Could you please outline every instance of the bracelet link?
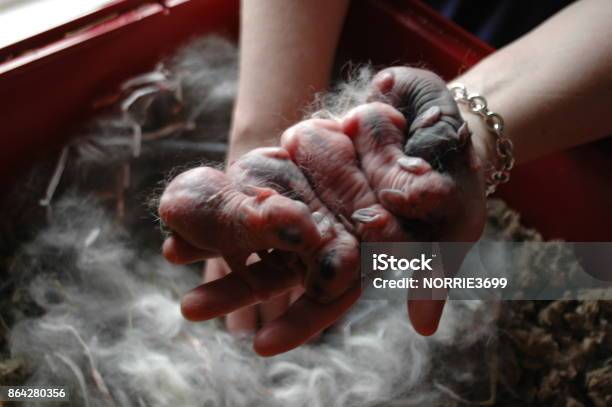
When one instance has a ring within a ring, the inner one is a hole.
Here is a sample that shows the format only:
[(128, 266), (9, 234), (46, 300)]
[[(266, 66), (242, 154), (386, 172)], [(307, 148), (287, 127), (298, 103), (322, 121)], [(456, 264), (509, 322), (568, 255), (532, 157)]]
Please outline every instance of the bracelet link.
[(489, 111), (485, 115), (485, 122), (489, 130), (496, 133), (503, 133), (504, 127), (504, 123), (503, 118), (499, 114)]
[(487, 106), (487, 102), (485, 98), (477, 94), (470, 94), (467, 98), (468, 103), (471, 111), (478, 114), (486, 113), (488, 111)]
[(449, 89), (457, 104), (466, 104), (470, 111), (482, 117), (488, 130), (490, 131), (495, 139), (495, 148), (501, 162), (500, 166), (494, 171), (486, 182), (486, 194), (488, 196), (494, 193), (498, 185), (509, 181), (510, 177), (510, 170), (514, 167), (515, 161), (513, 151), (513, 145), (512, 141), (503, 135), (504, 129), (504, 121), (501, 115), (489, 110), (487, 101), (485, 97), (476, 93), (469, 94), (464, 84), (457, 83), (449, 85)]

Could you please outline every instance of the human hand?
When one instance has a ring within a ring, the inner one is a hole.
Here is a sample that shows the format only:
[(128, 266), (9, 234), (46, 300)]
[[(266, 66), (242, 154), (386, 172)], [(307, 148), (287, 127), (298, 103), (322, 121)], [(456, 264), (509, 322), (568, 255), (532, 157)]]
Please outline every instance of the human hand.
[[(484, 215), (460, 218), (470, 197), (477, 200), (480, 166), (472, 148), (468, 146), (460, 118), (449, 125), (444, 116), (455, 114), (439, 85), (442, 81), (428, 73), (415, 84), (416, 73), (401, 70), (397, 79), (397, 67), (391, 76), (384, 72), (375, 77), (373, 97), (381, 97), (401, 108), (407, 109), (405, 115), (414, 111), (416, 119), (407, 131), (409, 138), (405, 146), (410, 156), (404, 157), (401, 148), (405, 140), (401, 131), (406, 128), (405, 117), (388, 105), (373, 103), (359, 107), (349, 114), (341, 125), (332, 121), (312, 120), (299, 124), (285, 133), (281, 143), (288, 149), (263, 149), (236, 166), (235, 176), (242, 177), (241, 184), (252, 192), (257, 191), (248, 185), (273, 185), (282, 193), (307, 201), (312, 208), (324, 208), (325, 220), (341, 221), (331, 229), (343, 235), (348, 229), (363, 240), (387, 241), (447, 237), (457, 240), (475, 239), (480, 233), (478, 222)], [(354, 296), (330, 313), (326, 310), (315, 317), (309, 313), (310, 326), (285, 341), (287, 332), (294, 331), (293, 323), (304, 324), (299, 318), (278, 318), (283, 322), (267, 324), (256, 337), (255, 346), (260, 353), (270, 354), (289, 349), (332, 322), (355, 300)], [(240, 288), (240, 278), (229, 276), (221, 281), (234, 283), (202, 286), (192, 309), (194, 319), (205, 319), (244, 306), (245, 302), (236, 297), (230, 307), (219, 288)], [(442, 309), (440, 301), (412, 301), (409, 305), (411, 319), (419, 332), (426, 334), (434, 331)], [(410, 226), (409, 236), (394, 217), (378, 203), (378, 199), (400, 217), (402, 224)], [(166, 256), (172, 258), (172, 247), (182, 240), (176, 236), (167, 242)], [(277, 249), (273, 262), (280, 264), (292, 258)], [(423, 89), (427, 89), (416, 102), (406, 103), (404, 99)], [(317, 286), (315, 297), (325, 297), (319, 284), (313, 286), (311, 278), (310, 293)], [(265, 283), (261, 273), (247, 273), (260, 284)], [(305, 179), (288, 159), (287, 151), (305, 174)], [(441, 105), (439, 111), (423, 107), (428, 101)], [(357, 276), (344, 273), (343, 284), (354, 280)], [(311, 273), (316, 281), (320, 279), (315, 266)], [(247, 303), (259, 301), (263, 297), (251, 296)], [(278, 340), (271, 345), (266, 339), (272, 336)], [(456, 188), (456, 179), (464, 183), (463, 188)], [(357, 249), (349, 244), (345, 254)], [(215, 301), (225, 302), (225, 306), (215, 307)], [(182, 185), (185, 189), (193, 191), (195, 186)], [(183, 311), (190, 317), (190, 307), (186, 306)], [(244, 258), (235, 265), (244, 268)], [(336, 286), (337, 293), (343, 292), (341, 284)], [(203, 309), (207, 310), (208, 315), (197, 315)], [(258, 289), (278, 293), (259, 285)], [(282, 287), (297, 283), (299, 277)], [(410, 140), (421, 140), (410, 147)], [(353, 144), (344, 132), (353, 136)], [(325, 269), (319, 260), (320, 273)], [(458, 154), (448, 154), (449, 148)], [(307, 308), (316, 309), (311, 302)], [(162, 204), (160, 214), (165, 217)], [(359, 153), (359, 163), (355, 150)]]

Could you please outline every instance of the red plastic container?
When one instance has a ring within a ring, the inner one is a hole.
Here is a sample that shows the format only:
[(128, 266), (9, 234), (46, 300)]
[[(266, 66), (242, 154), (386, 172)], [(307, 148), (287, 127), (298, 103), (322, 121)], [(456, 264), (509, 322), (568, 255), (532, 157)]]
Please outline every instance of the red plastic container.
[[(95, 113), (112, 99), (120, 83), (129, 77), (151, 69), (160, 58), (170, 53), (191, 37), (214, 31), (235, 38), (238, 30), (238, 0), (117, 0), (107, 7), (50, 31), (0, 50), (0, 130), (2, 146), (0, 150), (0, 179), (10, 183), (16, 174), (44, 154), (55, 149), (71, 135), (71, 129)], [(548, 238), (561, 238), (572, 241), (612, 241), (612, 159), (612, 141), (606, 140), (538, 160), (515, 169), (511, 182), (500, 189), (498, 194), (521, 213), (525, 223), (538, 229)], [(355, 61), (370, 61), (377, 65), (400, 64), (423, 64), (449, 80), (494, 50), (473, 36), (440, 16), (417, 0), (361, 0), (352, 3), (341, 43), (340, 55)]]

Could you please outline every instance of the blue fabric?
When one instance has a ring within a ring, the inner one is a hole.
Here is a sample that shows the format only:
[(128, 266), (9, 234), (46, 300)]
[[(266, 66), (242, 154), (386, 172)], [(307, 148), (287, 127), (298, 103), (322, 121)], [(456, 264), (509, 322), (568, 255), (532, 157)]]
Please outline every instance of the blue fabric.
[(498, 48), (510, 42), (526, 33), (569, 4), (574, 0), (500, 0), (496, 1), (490, 0), (424, 0), (431, 6), (438, 10), (441, 14), (450, 19), (491, 45)]

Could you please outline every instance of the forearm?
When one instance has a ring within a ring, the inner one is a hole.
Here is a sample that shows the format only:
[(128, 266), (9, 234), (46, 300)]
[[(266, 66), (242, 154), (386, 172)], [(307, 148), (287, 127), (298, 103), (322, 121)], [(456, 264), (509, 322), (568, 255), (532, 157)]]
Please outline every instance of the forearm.
[[(612, 47), (608, 44), (612, 34), (612, 2), (596, 0), (583, 0), (567, 8), (532, 32), (487, 58), (456, 80), (467, 85), (468, 91), (480, 93), (487, 98), (490, 109), (500, 113), (505, 119), (505, 134), (514, 142), (516, 159), (521, 162), (600, 138), (612, 132)], [(482, 131), (482, 126), (473, 115), (465, 114), (471, 125)], [(486, 137), (486, 132), (476, 130), (475, 135)]]
[(339, 35), (349, 0), (328, 1), (324, 0), (243, 0), (241, 13), (240, 68), (238, 96), (234, 110), (233, 125), (230, 137), (230, 161), (254, 147), (277, 144), (281, 131), (298, 120), (302, 109), (311, 102), (315, 93), (327, 87)]

